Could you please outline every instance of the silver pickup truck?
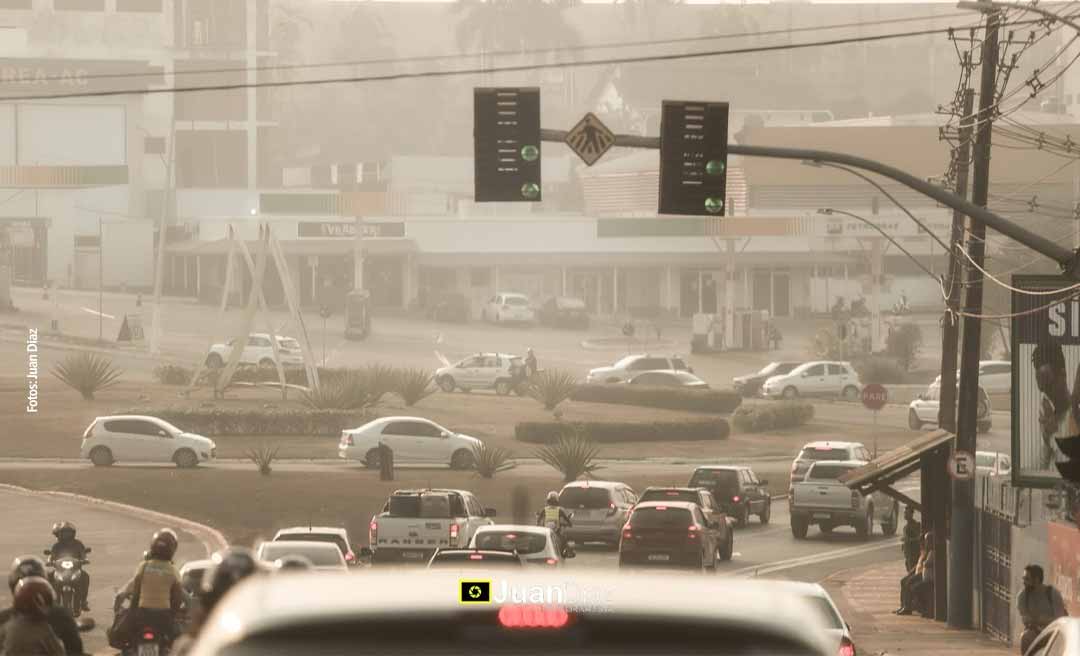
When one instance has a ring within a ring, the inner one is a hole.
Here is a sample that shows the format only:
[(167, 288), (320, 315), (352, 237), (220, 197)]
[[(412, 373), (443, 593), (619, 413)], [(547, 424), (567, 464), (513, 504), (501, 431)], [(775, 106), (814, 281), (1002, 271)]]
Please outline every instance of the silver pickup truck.
[(436, 489), (407, 489), (394, 491), (381, 512), (372, 517), (369, 527), (369, 543), (373, 564), (412, 562), (425, 564), (436, 550), (462, 548), (468, 544), (477, 528), (494, 523), (495, 510), (483, 507), (472, 493), (464, 490)]
[(875, 522), (880, 524), (883, 534), (889, 536), (896, 535), (899, 518), (899, 503), (881, 492), (865, 496), (841, 483), (838, 478), (846, 472), (867, 464), (863, 461), (816, 461), (809, 469), (804, 480), (794, 484), (790, 501), (790, 523), (793, 536), (797, 539), (805, 539), (810, 525), (817, 525), (823, 533), (828, 533), (838, 526), (852, 526), (861, 539), (868, 539), (872, 532)]

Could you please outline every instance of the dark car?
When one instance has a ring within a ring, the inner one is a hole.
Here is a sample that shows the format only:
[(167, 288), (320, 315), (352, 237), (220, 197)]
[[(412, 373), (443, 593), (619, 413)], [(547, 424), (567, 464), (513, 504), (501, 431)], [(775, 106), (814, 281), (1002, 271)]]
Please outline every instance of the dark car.
[(750, 515), (758, 515), (762, 524), (768, 523), (771, 515), (771, 498), (766, 486), (768, 481), (759, 479), (750, 467), (717, 465), (698, 467), (691, 477), (687, 487), (706, 489), (710, 491), (722, 510), (734, 518), (739, 526), (746, 526)]
[(733, 385), (736, 392), (745, 397), (759, 396), (761, 387), (769, 377), (790, 373), (793, 369), (803, 363), (799, 362), (771, 362), (756, 373), (733, 378)]
[(539, 320), (542, 324), (555, 327), (566, 328), (587, 329), (589, 325), (589, 319), (586, 305), (584, 301), (576, 298), (560, 297), (551, 297), (539, 308)]
[(429, 299), (426, 310), (426, 317), (431, 320), (463, 323), (468, 321), (470, 317), (470, 311), (469, 302), (465, 295), (460, 293), (445, 292), (435, 294)]
[(730, 560), (733, 554), (734, 536), (729, 519), (717, 503), (710, 491), (702, 488), (667, 487), (649, 487), (644, 490), (639, 498), (638, 503), (657, 501), (681, 501), (698, 504), (710, 524), (715, 523), (717, 528), (713, 529), (714, 537), (719, 548), (719, 558), (725, 561)]
[(447, 549), (436, 551), (428, 564), (428, 568), (453, 568), (476, 567), (482, 568), (493, 567), (523, 567), (524, 563), (517, 553), (497, 550), (469, 549)]
[(619, 566), (654, 566), (699, 569), (714, 569), (720, 557), (719, 546), (714, 537), (719, 525), (706, 519), (702, 510), (696, 502), (673, 501), (654, 502), (636, 504), (623, 529), (619, 546)]
[(636, 375), (627, 382), (632, 385), (656, 387), (679, 387), (689, 389), (708, 389), (709, 385), (697, 376), (687, 371), (670, 370), (644, 372)]

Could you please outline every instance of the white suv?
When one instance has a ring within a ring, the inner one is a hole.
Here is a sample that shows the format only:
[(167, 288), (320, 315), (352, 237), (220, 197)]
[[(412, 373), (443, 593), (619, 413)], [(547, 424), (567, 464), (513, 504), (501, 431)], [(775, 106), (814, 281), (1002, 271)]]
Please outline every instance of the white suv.
[(499, 293), (488, 300), (481, 312), (482, 320), (496, 323), (505, 322), (512, 322), (531, 323), (535, 321), (535, 313), (531, 306), (529, 298), (523, 294), (515, 293)]
[[(1007, 394), (1011, 392), (1012, 378), (1011, 362), (1005, 361), (984, 360), (979, 362), (979, 386), (984, 389), (987, 394)], [(931, 386), (940, 386), (941, 378), (940, 373), (935, 379)], [(959, 380), (960, 373), (958, 369), (955, 379)]]
[(586, 384), (604, 384), (625, 383), (638, 374), (645, 371), (669, 370), (694, 372), (679, 355), (669, 357), (644, 354), (636, 354), (624, 357), (611, 366), (592, 369), (586, 377)]
[(790, 485), (804, 480), (806, 473), (814, 462), (821, 461), (872, 461), (872, 454), (861, 442), (818, 441), (805, 444), (792, 463), (790, 471)]
[[(273, 346), (270, 340), (270, 335), (265, 333), (253, 333), (248, 336), (247, 342), (242, 351), (240, 359), (240, 364), (268, 367), (274, 367), (274, 359)], [(304, 360), (299, 342), (294, 338), (277, 335), (278, 351), (283, 366), (303, 366)], [(206, 360), (206, 365), (211, 368), (220, 368), (229, 360), (232, 348), (237, 340), (233, 339), (224, 344), (214, 344), (211, 348)]]
[(438, 368), (435, 373), (435, 381), (444, 392), (451, 392), (457, 389), (466, 392), (475, 389), (494, 389), (499, 395), (507, 395), (513, 390), (513, 368), (524, 366), (523, 360), (519, 356), (495, 353), (480, 353), (465, 359), (455, 364)]
[(850, 363), (835, 361), (815, 361), (802, 364), (786, 374), (768, 378), (762, 386), (762, 395), (766, 397), (792, 399), (802, 396), (839, 396), (847, 400), (855, 400), (859, 398), (861, 387), (858, 376)]

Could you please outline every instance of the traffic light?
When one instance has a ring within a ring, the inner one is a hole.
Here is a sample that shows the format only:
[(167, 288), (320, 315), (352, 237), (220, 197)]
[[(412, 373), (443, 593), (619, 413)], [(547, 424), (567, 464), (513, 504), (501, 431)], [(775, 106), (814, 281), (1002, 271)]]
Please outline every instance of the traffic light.
[(1056, 438), (1057, 444), (1063, 456), (1069, 460), (1063, 461), (1059, 458), (1055, 463), (1056, 467), (1063, 478), (1071, 483), (1080, 485), (1080, 436), (1075, 436), (1064, 438)]
[(476, 202), (536, 202), (542, 199), (540, 147), (540, 96), (538, 87), (523, 88), (474, 88), (474, 134), (475, 186), (474, 197)]
[(663, 101), (660, 146), (661, 153), (659, 214), (721, 216), (725, 214), (729, 103), (705, 102)]

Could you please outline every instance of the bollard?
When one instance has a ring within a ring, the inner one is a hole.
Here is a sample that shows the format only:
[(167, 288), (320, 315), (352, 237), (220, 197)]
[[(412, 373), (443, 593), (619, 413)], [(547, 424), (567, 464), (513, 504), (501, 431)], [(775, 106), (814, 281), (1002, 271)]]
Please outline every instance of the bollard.
[(531, 517), (531, 505), (529, 501), (529, 496), (528, 489), (525, 485), (519, 484), (514, 486), (511, 493), (511, 503), (513, 523), (518, 524), (534, 524), (535, 518)]
[(379, 444), (380, 454), (380, 480), (389, 481), (394, 480), (394, 475), (393, 452), (386, 444)]

